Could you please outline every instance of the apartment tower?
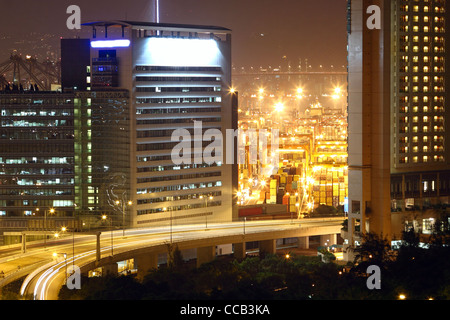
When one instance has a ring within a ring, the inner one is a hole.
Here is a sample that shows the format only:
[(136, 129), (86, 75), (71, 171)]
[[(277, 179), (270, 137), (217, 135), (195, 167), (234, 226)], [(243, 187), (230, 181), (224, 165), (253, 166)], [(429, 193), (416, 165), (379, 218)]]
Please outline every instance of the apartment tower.
[(449, 34), (447, 27), (448, 3), (444, 0), (404, 0), (386, 1), (348, 0), (348, 62), (349, 96), (348, 100), (349, 144), (349, 217), (346, 244), (353, 247), (361, 242), (361, 233), (374, 232), (392, 241), (400, 239), (403, 230), (413, 227), (418, 232), (427, 233), (437, 218), (435, 209), (445, 207), (448, 203), (450, 177), (449, 152), (449, 131), (445, 126), (450, 111), (448, 106), (449, 64), (448, 54)]

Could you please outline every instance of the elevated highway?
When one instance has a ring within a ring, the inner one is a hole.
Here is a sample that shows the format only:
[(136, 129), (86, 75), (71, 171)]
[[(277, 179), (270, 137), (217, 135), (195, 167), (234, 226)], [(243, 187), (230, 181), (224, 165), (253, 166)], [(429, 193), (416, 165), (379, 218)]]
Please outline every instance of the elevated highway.
[(343, 217), (314, 219), (263, 221), (243, 221), (206, 225), (196, 225), (126, 230), (125, 236), (122, 230), (114, 231), (107, 231), (95, 234), (74, 234), (65, 238), (52, 241), (48, 241), (45, 248), (41, 246), (29, 247), (26, 253), (10, 251), (4, 252), (0, 251), (0, 270), (6, 270), (8, 276), (0, 281), (0, 286), (12, 277), (16, 280), (21, 277), (26, 277), (21, 290), (22, 294), (31, 295), (38, 300), (57, 300), (59, 291), (66, 281), (67, 267), (73, 265), (79, 267), (83, 274), (101, 267), (108, 272), (117, 272), (117, 262), (134, 259), (138, 270), (138, 276), (142, 276), (149, 270), (158, 266), (158, 255), (167, 253), (169, 244), (175, 245), (181, 250), (196, 249), (197, 255), (197, 265), (213, 260), (216, 255), (215, 248), (220, 245), (233, 244), (235, 258), (244, 258), (246, 253), (245, 248), (245, 242), (259, 241), (260, 249), (273, 254), (276, 250), (276, 240), (286, 238), (299, 238), (299, 242), (307, 246), (310, 236), (323, 236), (330, 240), (330, 245), (334, 244), (342, 226)]

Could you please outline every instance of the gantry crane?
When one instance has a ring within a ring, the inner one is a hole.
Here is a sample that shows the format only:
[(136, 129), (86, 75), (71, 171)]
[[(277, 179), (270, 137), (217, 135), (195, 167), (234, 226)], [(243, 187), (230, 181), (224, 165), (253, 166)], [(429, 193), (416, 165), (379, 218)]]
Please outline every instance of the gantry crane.
[[(37, 61), (37, 59), (27, 54), (24, 59), (21, 54), (13, 52), (8, 60), (0, 64), (0, 90), (4, 90), (13, 87), (18, 88), (22, 87), (27, 89), (31, 86), (40, 90), (45, 91), (51, 90), (51, 84), (60, 84), (61, 82), (59, 63), (55, 63), (48, 60), (42, 63)], [(8, 76), (12, 77), (12, 81), (7, 81)]]

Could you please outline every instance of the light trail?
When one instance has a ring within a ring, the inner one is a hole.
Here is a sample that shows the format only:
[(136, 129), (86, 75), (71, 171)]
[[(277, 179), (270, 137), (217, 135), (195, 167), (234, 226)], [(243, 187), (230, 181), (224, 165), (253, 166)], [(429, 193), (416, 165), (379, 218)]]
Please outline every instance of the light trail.
[[(290, 223), (286, 221), (250, 221), (244, 226), (241, 221), (224, 224), (217, 224), (209, 225), (206, 233), (205, 226), (199, 225), (178, 226), (172, 230), (172, 238), (174, 243), (179, 243), (183, 241), (190, 241), (198, 239), (205, 239), (223, 236), (231, 236), (271, 231), (272, 230), (282, 231), (302, 227), (307, 227), (335, 225), (337, 220), (333, 219), (321, 218), (323, 219), (306, 219), (298, 220), (294, 223)], [(82, 266), (92, 262), (97, 253), (96, 249), (80, 248), (90, 246), (94, 247), (96, 244), (96, 237), (92, 237), (89, 241), (85, 239), (77, 248), (77, 250), (87, 250), (70, 256), (67, 255), (64, 261), (58, 261), (52, 266), (41, 272), (35, 272), (29, 275), (24, 282), (23, 287), (23, 292), (33, 289), (33, 299), (38, 300), (57, 299), (57, 292), (61, 286), (63, 278), (68, 276), (63, 269), (72, 264), (82, 267)], [(100, 248), (100, 256), (106, 254), (113, 248), (117, 250), (113, 256), (132, 250), (167, 244), (170, 238), (170, 232), (168, 227), (156, 229), (148, 228), (137, 230), (129, 230), (125, 237), (117, 236), (117, 242), (112, 245), (107, 245)], [(70, 246), (68, 243), (54, 248), (53, 252), (62, 252)], [(105, 232), (101, 240), (108, 243), (109, 233)], [(122, 235), (122, 230), (117, 230), (115, 233)], [(35, 282), (34, 288), (30, 287)], [(45, 254), (49, 254), (48, 250)]]

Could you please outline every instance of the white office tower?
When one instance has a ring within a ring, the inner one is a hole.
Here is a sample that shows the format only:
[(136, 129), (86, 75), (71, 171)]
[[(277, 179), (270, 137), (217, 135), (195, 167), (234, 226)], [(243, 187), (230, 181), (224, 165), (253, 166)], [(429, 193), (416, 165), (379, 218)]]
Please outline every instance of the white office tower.
[[(132, 227), (141, 227), (172, 224), (208, 223), (233, 221), (233, 190), (237, 189), (237, 165), (226, 161), (226, 144), (226, 129), (237, 129), (237, 93), (231, 93), (231, 31), (221, 27), (162, 24), (143, 22), (115, 21), (87, 23), (94, 29), (91, 44), (92, 69), (90, 75), (92, 90), (118, 88), (130, 90), (131, 120), (130, 181), (131, 189), (125, 211), (131, 213)], [(223, 133), (222, 148), (218, 147), (221, 137), (209, 135), (211, 129)], [(185, 136), (173, 136), (176, 130)]]

